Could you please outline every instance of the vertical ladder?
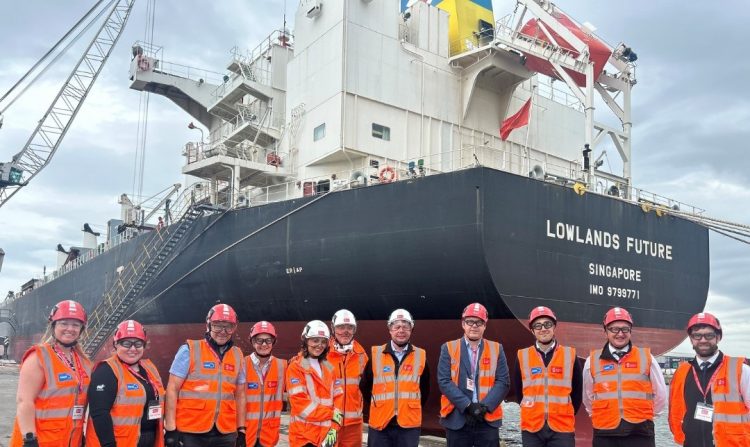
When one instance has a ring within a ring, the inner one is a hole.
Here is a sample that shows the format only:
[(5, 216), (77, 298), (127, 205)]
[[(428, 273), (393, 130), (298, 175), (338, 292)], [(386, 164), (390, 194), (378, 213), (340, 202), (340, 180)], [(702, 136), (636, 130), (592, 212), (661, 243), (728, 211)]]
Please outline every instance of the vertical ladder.
[(116, 278), (115, 282), (91, 314), (87, 329), (88, 335), (82, 344), (84, 350), (91, 358), (95, 355), (126, 313), (138, 300), (152, 279), (158, 275), (182, 238), (204, 212), (206, 208), (200, 205), (193, 205), (188, 207), (186, 211), (176, 225), (158, 230), (154, 230), (151, 238), (144, 243), (142, 252), (135, 260), (130, 262), (124, 271)]

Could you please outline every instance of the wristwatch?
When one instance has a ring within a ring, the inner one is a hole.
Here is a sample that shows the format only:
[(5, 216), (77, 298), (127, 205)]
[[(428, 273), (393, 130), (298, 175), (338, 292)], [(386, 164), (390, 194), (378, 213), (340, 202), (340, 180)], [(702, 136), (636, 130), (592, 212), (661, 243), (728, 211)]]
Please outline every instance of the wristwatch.
[(31, 441), (36, 440), (36, 437), (34, 433), (33, 432), (29, 432), (24, 435), (24, 440)]

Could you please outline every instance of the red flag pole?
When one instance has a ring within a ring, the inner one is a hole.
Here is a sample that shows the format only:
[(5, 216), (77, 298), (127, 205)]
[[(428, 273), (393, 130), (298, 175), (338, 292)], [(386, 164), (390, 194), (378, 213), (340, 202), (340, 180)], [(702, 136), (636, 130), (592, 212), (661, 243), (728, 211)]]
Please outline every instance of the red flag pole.
[(524, 150), (526, 154), (527, 170), (530, 170), (530, 152), (528, 148), (528, 142), (530, 134), (531, 122), (532, 124), (531, 118), (531, 114), (534, 107), (534, 94), (538, 85), (533, 84), (533, 80), (529, 81), (532, 83), (531, 90), (529, 113), (527, 126), (527, 130), (525, 139)]

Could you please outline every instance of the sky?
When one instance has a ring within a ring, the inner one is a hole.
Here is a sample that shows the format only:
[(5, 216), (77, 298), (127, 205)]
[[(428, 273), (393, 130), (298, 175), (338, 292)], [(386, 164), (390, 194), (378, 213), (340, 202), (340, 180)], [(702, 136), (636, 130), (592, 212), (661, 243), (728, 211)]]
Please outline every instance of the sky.
[[(651, 1), (608, 2), (589, 0), (558, 1), (558, 6), (578, 21), (594, 24), (597, 34), (613, 45), (625, 41), (639, 56), (633, 97), (633, 184), (639, 187), (704, 209), (709, 216), (750, 225), (750, 158), (744, 154), (750, 140), (750, 97), (745, 86), (750, 82), (750, 58), (746, 57), (747, 25), (750, 21), (750, 4), (743, 0), (726, 0), (710, 8), (705, 2)], [(145, 38), (147, 1), (137, 2), (124, 33), (52, 163), (0, 210), (0, 246), (6, 253), (0, 276), (0, 298), (32, 277), (55, 268), (55, 245), (82, 245), (82, 224), (87, 221), (96, 231), (105, 231), (106, 220), (119, 217), (118, 195), (134, 191), (134, 170), (140, 94), (127, 86), (131, 43)], [(164, 47), (164, 60), (223, 73), (232, 47), (251, 48), (283, 24), (284, 0), (158, 0), (155, 9), (154, 43)], [(0, 2), (0, 44), (4, 50), (0, 67), (0, 93), (4, 93), (94, 2), (61, 2), (54, 0), (31, 0), (23, 2)], [(717, 314), (725, 328), (721, 348), (730, 355), (749, 355), (745, 344), (750, 341), (750, 246), (710, 233), (711, 277), (706, 310)], [(151, 95), (143, 190), (146, 197), (184, 180), (180, 173), (184, 143), (200, 139), (196, 131), (186, 128), (191, 118), (163, 97)], [(21, 148), (74, 63), (70, 60), (63, 67), (55, 68), (6, 113), (0, 136), (0, 160), (6, 161)], [(494, 0), (495, 19), (513, 12), (514, 1)], [(297, 1), (287, 0), (287, 18), (292, 23)], [(692, 352), (686, 341), (675, 351)]]

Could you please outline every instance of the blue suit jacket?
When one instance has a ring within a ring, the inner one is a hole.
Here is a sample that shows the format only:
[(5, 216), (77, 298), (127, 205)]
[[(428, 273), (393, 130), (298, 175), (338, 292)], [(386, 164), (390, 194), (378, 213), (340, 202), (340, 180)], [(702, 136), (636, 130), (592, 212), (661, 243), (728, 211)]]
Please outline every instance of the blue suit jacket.
[[(442, 344), (438, 366), (438, 384), (442, 394), (446, 396), (455, 406), (452, 412), (445, 418), (440, 417), (440, 424), (448, 429), (455, 430), (461, 429), (465, 423), (464, 411), (472, 401), (472, 392), (466, 388), (467, 377), (469, 377), (471, 372), (470, 356), (466, 344), (465, 338), (463, 336), (460, 340), (460, 361), (458, 385), (451, 380), (450, 362), (450, 356), (447, 349), (447, 344)], [(495, 383), (485, 398), (479, 401), (487, 406), (490, 412), (496, 409), (507, 394), (510, 386), (508, 366), (502, 345), (500, 345), (497, 362), (497, 368), (495, 374)], [(478, 353), (479, 359), (486, 346), (485, 339), (482, 339)], [(490, 425), (497, 427), (501, 426), (502, 420), (489, 422)]]

